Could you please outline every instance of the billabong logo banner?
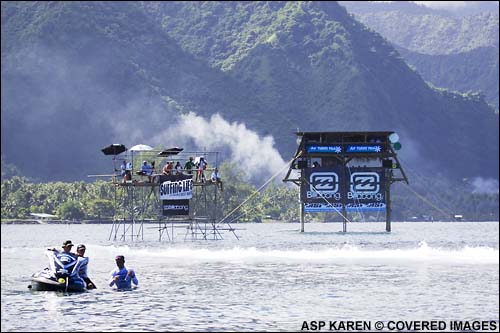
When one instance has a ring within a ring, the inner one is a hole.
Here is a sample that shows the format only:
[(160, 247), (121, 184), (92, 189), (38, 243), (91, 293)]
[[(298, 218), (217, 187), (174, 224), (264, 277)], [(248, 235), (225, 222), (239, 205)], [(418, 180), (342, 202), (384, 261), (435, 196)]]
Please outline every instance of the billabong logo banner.
[(340, 165), (335, 165), (328, 167), (310, 168), (304, 169), (306, 182), (302, 183), (301, 194), (301, 199), (304, 203), (304, 208), (306, 212), (340, 212), (345, 205), (346, 211), (362, 211), (383, 210), (386, 208), (385, 197), (385, 169), (378, 167), (347, 167), (345, 168)]
[(333, 193), (338, 192), (339, 188), (338, 181), (339, 177), (337, 173), (333, 172), (312, 172), (309, 178), (310, 180), (310, 190), (314, 192), (315, 191), (322, 193)]
[(189, 200), (163, 200), (162, 203), (162, 208), (163, 216), (189, 215)]
[(380, 177), (378, 173), (374, 172), (352, 172), (350, 178), (350, 192), (373, 193), (378, 193), (380, 189)]

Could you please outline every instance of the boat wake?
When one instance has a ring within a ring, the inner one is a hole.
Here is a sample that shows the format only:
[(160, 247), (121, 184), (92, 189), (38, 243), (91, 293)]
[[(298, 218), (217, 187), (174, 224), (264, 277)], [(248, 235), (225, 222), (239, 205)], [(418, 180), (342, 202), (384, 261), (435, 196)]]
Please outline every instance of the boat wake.
[(499, 264), (499, 250), (488, 247), (476, 247), (466, 246), (456, 249), (430, 247), (424, 240), (415, 248), (393, 249), (369, 249), (347, 244), (341, 246), (317, 249), (270, 249), (251, 247), (236, 247), (224, 249), (215, 249), (179, 247), (163, 248), (159, 249), (145, 248), (139, 249), (126, 246), (119, 246), (103, 247), (103, 251), (119, 252), (129, 256), (140, 257), (144, 256), (170, 259), (176, 261), (242, 261), (263, 262), (267, 261), (300, 262), (328, 262), (360, 260), (372, 260), (411, 262), (432, 262), (474, 264)]

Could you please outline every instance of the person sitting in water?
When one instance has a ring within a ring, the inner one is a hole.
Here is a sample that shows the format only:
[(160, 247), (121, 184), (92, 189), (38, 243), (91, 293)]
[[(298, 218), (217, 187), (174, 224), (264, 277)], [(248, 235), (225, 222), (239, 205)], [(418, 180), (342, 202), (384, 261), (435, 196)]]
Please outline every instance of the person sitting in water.
[(87, 271), (88, 264), (89, 260), (88, 257), (84, 257), (85, 252), (86, 248), (84, 244), (79, 244), (77, 247), (77, 256), (82, 258), (86, 260), (79, 266), (78, 275), (85, 281), (87, 290), (88, 289), (96, 289), (96, 285), (92, 282), (88, 276)]
[(111, 274), (111, 278), (109, 284), (111, 288), (114, 284), (119, 289), (124, 289), (131, 288), (132, 281), (136, 287), (138, 284), (138, 280), (133, 269), (127, 269), (124, 264), (125, 260), (123, 255), (118, 255), (115, 259), (118, 269), (115, 269)]

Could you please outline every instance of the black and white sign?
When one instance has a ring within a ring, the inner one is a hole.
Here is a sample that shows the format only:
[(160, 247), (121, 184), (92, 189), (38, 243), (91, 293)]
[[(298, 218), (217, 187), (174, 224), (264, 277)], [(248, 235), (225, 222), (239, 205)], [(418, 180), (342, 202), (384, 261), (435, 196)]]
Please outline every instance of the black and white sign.
[(182, 174), (176, 175), (161, 176), (160, 181), (160, 188), (159, 188), (161, 200), (172, 200), (191, 199), (193, 186), (192, 175), (187, 175)]

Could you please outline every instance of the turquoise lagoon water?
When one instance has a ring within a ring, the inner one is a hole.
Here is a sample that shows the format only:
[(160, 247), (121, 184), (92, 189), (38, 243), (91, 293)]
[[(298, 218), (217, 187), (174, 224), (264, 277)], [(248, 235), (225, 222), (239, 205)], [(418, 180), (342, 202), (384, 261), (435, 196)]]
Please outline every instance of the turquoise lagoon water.
[[(499, 321), (499, 222), (467, 223), (412, 223), (393, 223), (391, 233), (385, 233), (385, 223), (350, 223), (347, 233), (341, 233), (342, 225), (338, 223), (307, 223), (303, 234), (298, 223), (237, 224), (239, 240), (226, 232), (222, 241), (185, 241), (182, 235), (175, 237), (174, 242), (158, 241), (158, 232), (154, 227), (144, 229), (144, 241), (109, 241), (110, 225), (1, 225), (1, 331), (243, 331), (299, 331), (305, 321), (368, 321), (372, 326), (375, 321), (436, 320)], [(87, 254), (90, 258), (89, 275), (99, 288), (82, 294), (29, 291), (30, 275), (47, 265), (44, 250), (48, 247), (59, 246), (66, 239), (87, 245)], [(117, 292), (106, 286), (110, 271), (115, 268), (114, 257), (122, 253), (126, 258), (126, 265), (135, 269), (139, 280), (139, 288), (129, 292)]]

